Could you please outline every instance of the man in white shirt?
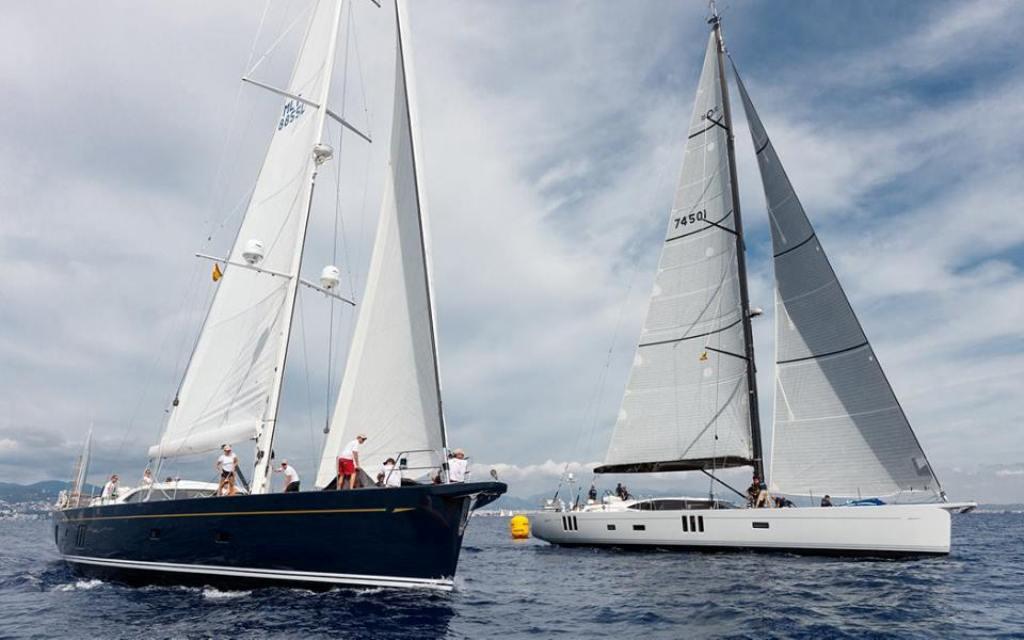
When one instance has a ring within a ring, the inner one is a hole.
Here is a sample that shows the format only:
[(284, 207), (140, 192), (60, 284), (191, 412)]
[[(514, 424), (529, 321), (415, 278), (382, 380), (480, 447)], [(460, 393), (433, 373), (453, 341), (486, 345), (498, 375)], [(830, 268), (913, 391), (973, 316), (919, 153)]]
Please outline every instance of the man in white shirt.
[(152, 485), (154, 481), (151, 470), (148, 467), (144, 472), (141, 482), (141, 486), (144, 488), (148, 488)]
[(119, 478), (117, 474), (113, 474), (110, 479), (105, 485), (101, 494), (101, 498), (105, 500), (112, 500), (118, 498), (118, 486)]
[(379, 486), (386, 487), (401, 487), (401, 471), (396, 468), (394, 459), (389, 457), (383, 464), (381, 472), (378, 474), (379, 482)]
[(232, 452), (232, 448), (229, 444), (222, 447), (222, 455), (218, 457), (215, 467), (220, 473), (220, 478), (217, 495), (224, 495), (225, 488), (228, 496), (232, 496), (236, 494), (235, 476), (235, 470), (238, 464), (238, 457)]
[(283, 460), (279, 469), (275, 469), (275, 472), (279, 472), (284, 473), (285, 481), (285, 485), (284, 492), (298, 492), (300, 488), (300, 480), (299, 475), (295, 468), (289, 465), (287, 460)]
[(349, 488), (354, 490), (359, 468), (359, 446), (366, 441), (367, 437), (363, 434), (359, 434), (355, 439), (346, 444), (338, 459), (338, 469), (337, 488), (342, 490), (346, 476), (349, 481)]
[(468, 462), (465, 458), (465, 452), (461, 449), (454, 449), (452, 456), (448, 461), (449, 469), (448, 477), (450, 482), (465, 482), (468, 476)]

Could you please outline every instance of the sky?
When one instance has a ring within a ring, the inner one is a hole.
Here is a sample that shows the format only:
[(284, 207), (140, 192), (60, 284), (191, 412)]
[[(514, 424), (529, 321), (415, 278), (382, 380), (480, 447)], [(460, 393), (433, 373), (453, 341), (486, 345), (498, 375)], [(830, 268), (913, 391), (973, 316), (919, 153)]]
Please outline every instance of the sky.
[[(566, 467), (584, 476), (604, 456), (644, 314), (675, 185), (708, 30), (704, 2), (469, 2), (414, 0), (409, 13), (423, 140), (421, 177), (430, 207), (441, 369), (450, 441), (467, 450), (478, 469), (496, 468), (518, 496), (552, 488)], [(0, 81), (7, 95), (0, 139), (0, 480), (22, 482), (67, 477), (89, 426), (95, 430), (93, 478), (118, 470), (129, 480), (145, 466), (145, 449), (155, 442), (214, 286), (196, 252), (226, 253), (280, 110), (280, 99), (238, 81), (244, 73), (283, 86), (295, 51), (294, 23), (307, 2), (147, 2), (42, 2), (0, 5)], [(778, 152), (930, 460), (951, 496), (1024, 502), (1024, 331), (1024, 42), (1024, 5), (1012, 2), (730, 2), (722, 5), (726, 42)], [(304, 270), (315, 276), (334, 256), (358, 300), (383, 187), (394, 75), (394, 13), (363, 0), (347, 8), (331, 104), (374, 138), (372, 145), (330, 129), (339, 160), (318, 185)], [(302, 293), (293, 335), (276, 448), (311, 482), (327, 414), (336, 396), (353, 316), (310, 293)], [(742, 112), (734, 114), (752, 303), (766, 310), (755, 325), (762, 416), (772, 416), (772, 279), (766, 208)], [(194, 463), (200, 477), (211, 474), (211, 460)]]

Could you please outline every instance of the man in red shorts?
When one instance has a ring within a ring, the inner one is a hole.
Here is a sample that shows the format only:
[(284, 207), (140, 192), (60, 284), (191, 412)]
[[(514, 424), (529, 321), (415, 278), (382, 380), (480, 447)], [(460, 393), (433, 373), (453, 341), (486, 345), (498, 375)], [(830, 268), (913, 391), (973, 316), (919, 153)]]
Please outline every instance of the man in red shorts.
[(354, 489), (356, 484), (357, 474), (359, 467), (359, 446), (366, 441), (367, 437), (363, 434), (359, 434), (356, 438), (348, 443), (342, 451), (338, 459), (338, 472), (337, 487), (339, 490), (343, 488), (346, 476), (349, 481), (349, 489)]

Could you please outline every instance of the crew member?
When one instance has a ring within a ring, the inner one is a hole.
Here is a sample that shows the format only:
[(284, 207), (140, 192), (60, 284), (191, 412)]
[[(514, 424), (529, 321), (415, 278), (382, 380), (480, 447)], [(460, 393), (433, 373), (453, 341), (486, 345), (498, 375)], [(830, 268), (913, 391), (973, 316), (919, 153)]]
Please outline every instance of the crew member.
[(349, 489), (354, 489), (356, 485), (358, 472), (360, 467), (359, 460), (359, 448), (368, 438), (363, 434), (359, 434), (356, 438), (348, 443), (342, 451), (338, 459), (338, 471), (337, 488), (342, 490), (346, 476), (349, 481)]
[(284, 492), (298, 492), (300, 489), (300, 478), (298, 473), (295, 468), (289, 465), (287, 460), (283, 460), (280, 467), (274, 471), (284, 474), (285, 484)]
[(148, 467), (144, 471), (141, 481), (141, 486), (144, 488), (148, 488), (153, 484), (154, 480), (152, 472)]
[(755, 508), (766, 508), (770, 506), (770, 497), (768, 492), (766, 483), (762, 482), (759, 485), (758, 492), (755, 504)]
[(597, 503), (598, 493), (595, 484), (592, 484), (589, 490), (588, 495), (588, 500), (593, 503)]
[(101, 498), (105, 500), (115, 500), (118, 496), (118, 488), (119, 476), (116, 474), (112, 474), (111, 478), (105, 485), (101, 494)]
[(394, 458), (389, 457), (383, 463), (381, 472), (377, 475), (379, 480), (378, 485), (384, 487), (401, 487), (401, 471), (397, 469)]
[(752, 482), (747, 491), (747, 501), (748, 507), (754, 507), (757, 501), (758, 496), (760, 492), (760, 479), (755, 473), (752, 478)]
[(831, 500), (830, 495), (826, 494), (822, 499), (820, 503), (821, 508), (822, 507), (832, 507), (833, 505)]
[(449, 482), (465, 482), (468, 476), (468, 462), (465, 458), (465, 452), (461, 449), (457, 448), (452, 453), (452, 457), (448, 460), (449, 470)]
[(231, 445), (227, 444), (222, 447), (222, 455), (218, 457), (215, 467), (220, 473), (220, 479), (217, 492), (217, 495), (224, 495), (226, 489), (227, 495), (236, 495), (235, 473), (238, 463), (238, 457), (233, 453)]

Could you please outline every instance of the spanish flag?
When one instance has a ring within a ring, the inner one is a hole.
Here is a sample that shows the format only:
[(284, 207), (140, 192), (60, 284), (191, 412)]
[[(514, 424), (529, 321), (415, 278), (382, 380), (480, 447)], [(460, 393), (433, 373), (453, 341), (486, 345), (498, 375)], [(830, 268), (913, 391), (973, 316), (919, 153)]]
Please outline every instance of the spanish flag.
[(212, 272), (212, 280), (215, 282), (219, 281), (222, 278), (223, 274), (218, 264), (215, 263)]

